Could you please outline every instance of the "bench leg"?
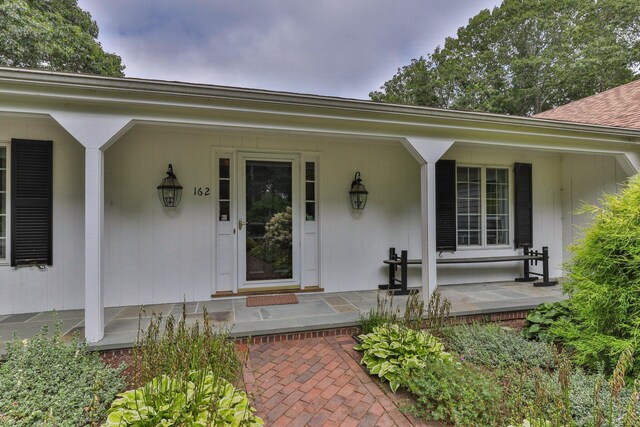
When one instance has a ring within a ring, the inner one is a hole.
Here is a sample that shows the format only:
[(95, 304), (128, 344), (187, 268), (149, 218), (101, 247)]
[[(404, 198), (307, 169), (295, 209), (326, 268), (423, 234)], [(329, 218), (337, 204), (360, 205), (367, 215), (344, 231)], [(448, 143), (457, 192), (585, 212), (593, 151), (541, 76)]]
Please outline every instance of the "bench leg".
[[(530, 261), (528, 260), (523, 260), (523, 277), (515, 278), (516, 283), (517, 282), (532, 282), (538, 280), (534, 277), (531, 277), (529, 273), (531, 272), (529, 271), (530, 265)], [(526, 255), (525, 256), (529, 254), (529, 249), (528, 245), (524, 245), (523, 250), (523, 255)]]
[(543, 282), (534, 282), (534, 286), (538, 287), (542, 287), (551, 286), (557, 285), (558, 281), (549, 281), (549, 260), (548, 247), (542, 247), (543, 265)]
[(401, 289), (392, 291), (394, 295), (406, 295), (411, 294), (417, 291), (407, 289), (407, 285), (408, 279), (407, 281), (408, 261), (408, 252), (404, 249), (401, 253)]
[[(378, 289), (385, 290), (398, 289), (401, 287), (396, 283), (395, 272), (396, 274), (397, 265), (393, 264), (389, 264), (388, 280), (388, 284), (383, 284), (378, 286)], [(391, 247), (389, 250), (389, 259), (394, 261), (398, 259), (398, 257), (395, 248)]]

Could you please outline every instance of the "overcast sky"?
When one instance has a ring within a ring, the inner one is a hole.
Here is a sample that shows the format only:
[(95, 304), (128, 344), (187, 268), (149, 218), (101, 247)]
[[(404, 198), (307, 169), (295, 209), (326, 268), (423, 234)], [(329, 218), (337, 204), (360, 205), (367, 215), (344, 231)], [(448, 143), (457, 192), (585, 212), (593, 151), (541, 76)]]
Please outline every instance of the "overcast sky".
[(213, 84), (367, 99), (369, 91), (378, 89), (384, 82), (393, 76), (398, 68), (431, 51), (482, 9), (495, 7), (501, 0), (172, 0), (79, 0), (79, 6), (90, 12), (100, 27), (100, 41), (105, 49), (122, 56), (126, 76)]

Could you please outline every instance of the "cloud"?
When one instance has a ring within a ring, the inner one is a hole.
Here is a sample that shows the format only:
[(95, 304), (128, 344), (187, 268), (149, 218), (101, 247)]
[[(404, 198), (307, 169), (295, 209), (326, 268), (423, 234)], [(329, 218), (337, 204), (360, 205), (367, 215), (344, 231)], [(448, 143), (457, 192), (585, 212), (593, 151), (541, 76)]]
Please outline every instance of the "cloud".
[(101, 32), (99, 38), (105, 49), (123, 57), (126, 76), (196, 82), (349, 97), (364, 98), (413, 58), (428, 54), (480, 10), (498, 4), (500, 0), (318, 0), (312, 1), (290, 0), (237, 0), (233, 1), (191, 0), (176, 1), (162, 0), (80, 0), (79, 4), (97, 20)]

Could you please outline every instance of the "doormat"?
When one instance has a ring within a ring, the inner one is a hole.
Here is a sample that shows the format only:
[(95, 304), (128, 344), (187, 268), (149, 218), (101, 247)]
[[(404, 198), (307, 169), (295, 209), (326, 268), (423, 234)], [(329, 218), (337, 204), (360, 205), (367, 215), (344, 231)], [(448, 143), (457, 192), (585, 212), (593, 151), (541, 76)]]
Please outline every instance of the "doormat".
[(298, 300), (295, 294), (283, 294), (281, 295), (257, 296), (250, 296), (246, 298), (246, 307), (269, 306), (274, 305), (297, 304)]

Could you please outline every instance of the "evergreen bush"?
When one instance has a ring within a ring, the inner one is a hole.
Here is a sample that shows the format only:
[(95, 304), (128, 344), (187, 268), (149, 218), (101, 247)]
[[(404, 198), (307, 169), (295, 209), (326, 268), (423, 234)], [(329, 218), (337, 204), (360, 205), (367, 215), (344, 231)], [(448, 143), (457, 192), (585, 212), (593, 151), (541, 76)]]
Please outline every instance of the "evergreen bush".
[[(571, 248), (575, 254), (566, 267), (569, 279), (563, 283), (565, 292), (570, 295), (569, 306), (571, 314), (568, 318), (560, 319), (551, 326), (550, 333), (562, 341), (575, 352), (576, 361), (580, 364), (596, 370), (603, 362), (607, 371), (611, 371), (624, 350), (631, 349), (637, 354), (640, 350), (640, 176), (634, 176), (618, 194), (604, 196), (602, 207), (587, 205), (583, 210), (593, 216), (593, 222), (584, 232), (584, 237)], [(637, 371), (638, 365), (637, 361), (633, 369)]]

